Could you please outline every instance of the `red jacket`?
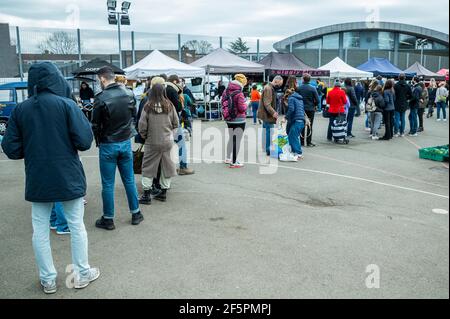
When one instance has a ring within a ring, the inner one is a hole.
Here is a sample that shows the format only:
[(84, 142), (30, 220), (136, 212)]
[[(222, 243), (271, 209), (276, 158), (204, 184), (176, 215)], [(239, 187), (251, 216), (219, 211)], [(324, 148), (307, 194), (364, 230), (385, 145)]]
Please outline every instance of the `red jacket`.
[(328, 93), (327, 98), (327, 104), (330, 106), (328, 112), (337, 114), (340, 113), (345, 113), (345, 106), (347, 102), (347, 96), (345, 92), (345, 91), (338, 87), (335, 87)]

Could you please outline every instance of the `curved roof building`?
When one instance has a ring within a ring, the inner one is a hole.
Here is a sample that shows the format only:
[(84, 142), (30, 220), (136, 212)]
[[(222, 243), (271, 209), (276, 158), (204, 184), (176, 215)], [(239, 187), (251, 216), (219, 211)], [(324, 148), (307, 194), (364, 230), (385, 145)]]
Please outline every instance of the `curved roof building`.
[(387, 58), (401, 69), (405, 69), (418, 61), (432, 71), (436, 71), (442, 68), (448, 68), (449, 62), (449, 35), (432, 29), (411, 25), (392, 22), (354, 22), (332, 25), (318, 28), (297, 34), (274, 44), (274, 48), (280, 52), (292, 52), (308, 64), (314, 67), (318, 67), (329, 62), (337, 56), (349, 64), (355, 67), (365, 62), (372, 57), (380, 57)]

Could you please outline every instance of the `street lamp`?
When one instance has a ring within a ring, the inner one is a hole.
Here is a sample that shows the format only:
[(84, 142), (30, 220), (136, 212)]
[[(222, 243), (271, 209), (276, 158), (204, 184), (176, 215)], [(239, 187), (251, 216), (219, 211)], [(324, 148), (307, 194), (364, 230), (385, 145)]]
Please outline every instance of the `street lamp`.
[(108, 16), (108, 23), (112, 25), (118, 25), (118, 31), (119, 53), (119, 58), (120, 68), (123, 68), (122, 56), (121, 39), (121, 34), (120, 25), (130, 25), (130, 20), (128, 12), (132, 3), (128, 1), (123, 1), (121, 5), (121, 10), (116, 12), (117, 4), (117, 0), (107, 0)]

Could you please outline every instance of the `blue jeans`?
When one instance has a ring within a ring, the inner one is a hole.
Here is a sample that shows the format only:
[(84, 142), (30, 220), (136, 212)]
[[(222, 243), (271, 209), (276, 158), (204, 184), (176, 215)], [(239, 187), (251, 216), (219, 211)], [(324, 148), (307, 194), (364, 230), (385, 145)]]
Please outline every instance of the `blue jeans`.
[[(46, 282), (55, 280), (57, 276), (57, 272), (54, 266), (50, 242), (50, 236), (49, 221), (54, 203), (40, 203), (32, 202), (32, 217), (33, 235), (32, 240), (36, 261), (39, 271), (39, 276), (41, 280)], [(78, 199), (61, 203), (64, 209), (66, 217), (71, 233), (72, 263), (76, 272), (82, 276), (87, 275), (90, 268), (88, 261), (88, 241), (87, 234), (83, 220), (84, 214), (84, 207), (83, 198)]]
[(50, 218), (50, 224), (52, 227), (56, 227), (57, 232), (58, 231), (65, 231), (68, 227), (67, 221), (64, 214), (64, 208), (61, 202), (55, 202), (53, 206)]
[(272, 135), (272, 131), (274, 127), (274, 124), (266, 122), (263, 122), (263, 128), (265, 132), (263, 132), (263, 136), (264, 134), (265, 138), (263, 138), (263, 145), (265, 145), (265, 150), (267, 155), (270, 156), (270, 152)]
[(115, 215), (114, 208), (114, 193), (116, 168), (118, 168), (127, 195), (128, 203), (131, 214), (139, 212), (138, 194), (135, 182), (133, 166), (133, 155), (131, 145), (131, 141), (128, 140), (123, 142), (118, 143), (100, 144), (99, 148), (100, 150), (99, 158), (102, 183), (103, 215), (105, 219), (113, 219)]
[(186, 169), (188, 164), (187, 159), (187, 153), (185, 137), (184, 132), (182, 127), (180, 126), (177, 130), (174, 136), (174, 139), (179, 148), (180, 169)]
[(259, 102), (253, 102), (251, 103), (253, 118), (253, 123), (256, 124), (257, 122), (257, 113), (259, 106)]
[(300, 135), (305, 126), (305, 122), (303, 121), (296, 121), (292, 123), (288, 123), (287, 129), (288, 128), (289, 128), (288, 135), (289, 144), (290, 144), (293, 153), (298, 155), (302, 155), (302, 150), (300, 140)]
[(418, 110), (416, 109), (411, 109), (410, 112), (409, 116), (410, 128), (410, 134), (416, 134), (418, 130)]
[(405, 133), (406, 123), (406, 112), (401, 112), (395, 111), (394, 128), (394, 133), (403, 135)]
[(437, 118), (440, 119), (440, 114), (442, 109), (443, 116), (443, 119), (445, 119), (447, 118), (446, 109), (447, 105), (446, 102), (438, 102), (437, 105)]
[(370, 126), (370, 115), (367, 111), (366, 113), (365, 128), (370, 128), (371, 124)]
[(347, 131), (347, 135), (350, 136), (352, 135), (352, 131), (354, 119), (356, 111), (356, 108), (349, 108), (348, 114), (347, 117), (348, 128)]

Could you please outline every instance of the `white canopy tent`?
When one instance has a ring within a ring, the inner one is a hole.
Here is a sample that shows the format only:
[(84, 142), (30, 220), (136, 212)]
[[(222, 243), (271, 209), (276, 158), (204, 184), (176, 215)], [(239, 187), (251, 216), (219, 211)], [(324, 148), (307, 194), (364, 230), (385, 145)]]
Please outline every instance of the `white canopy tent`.
[(374, 73), (362, 71), (351, 66), (346, 63), (338, 57), (337, 57), (327, 64), (324, 65), (319, 68), (321, 70), (330, 70), (330, 77), (333, 78), (372, 78)]
[(238, 56), (227, 51), (223, 49), (219, 48), (202, 58), (190, 64), (191, 66), (198, 67), (205, 69), (207, 74), (225, 75), (237, 73), (264, 73), (265, 69), (264, 65), (252, 62)]
[(205, 77), (205, 70), (201, 68), (185, 64), (165, 55), (156, 49), (154, 51), (137, 63), (125, 69), (127, 78), (132, 79), (145, 78), (150, 76), (154, 76), (162, 74), (173, 75), (177, 75), (184, 78)]

